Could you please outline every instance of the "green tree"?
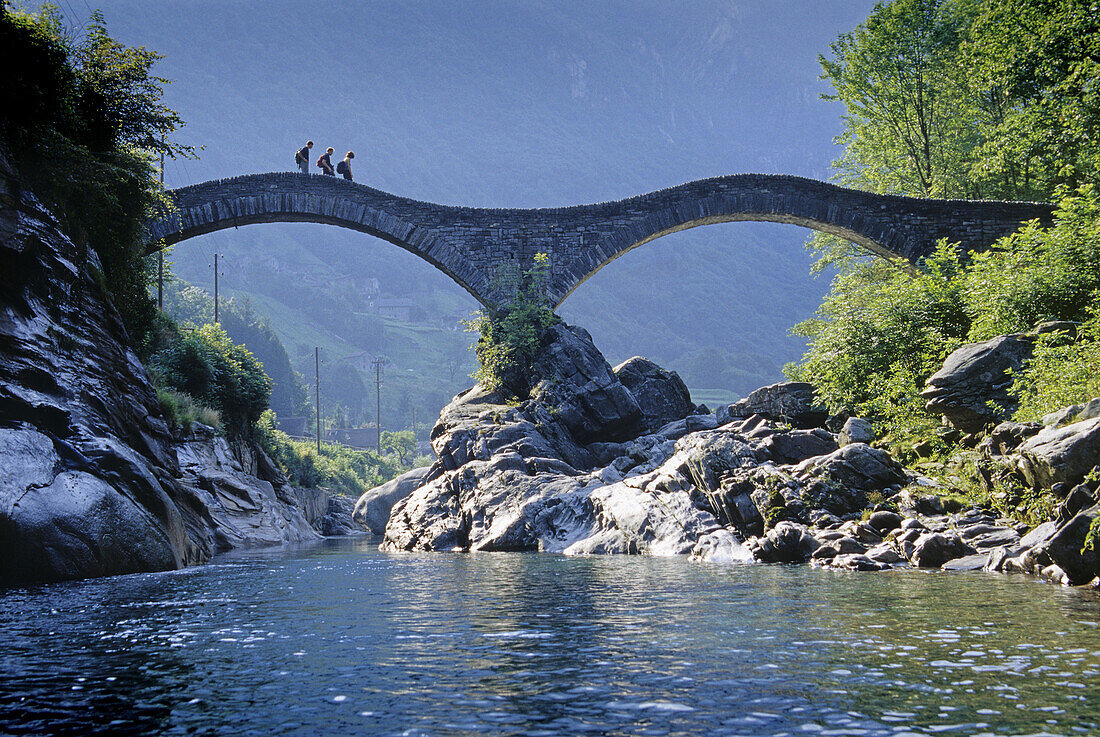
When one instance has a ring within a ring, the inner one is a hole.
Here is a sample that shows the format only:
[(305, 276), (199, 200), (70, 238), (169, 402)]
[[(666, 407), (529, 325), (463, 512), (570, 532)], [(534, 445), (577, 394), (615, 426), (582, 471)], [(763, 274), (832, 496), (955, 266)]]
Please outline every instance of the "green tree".
[(154, 355), (150, 366), (159, 380), (169, 388), (187, 394), (202, 403), (218, 410), (230, 434), (250, 437), (255, 423), (269, 405), (272, 383), (270, 378), (264, 373), (263, 366), (247, 348), (234, 344), (220, 326), (208, 324), (194, 330), (185, 332), (178, 341)]
[(973, 4), (948, 0), (899, 0), (876, 4), (869, 18), (852, 32), (841, 35), (831, 46), (832, 58), (819, 57), (824, 77), (835, 91), (823, 97), (845, 104), (845, 129), (837, 141), (845, 146), (845, 153), (835, 164), (842, 183), (877, 192), (943, 197), (964, 196), (970, 193), (967, 178), (969, 153), (977, 144), (972, 123), (976, 114), (967, 92), (964, 70), (958, 62), (960, 38), (969, 23)]
[(139, 351), (148, 356), (147, 340), (155, 325), (155, 308), (147, 289), (152, 274), (151, 263), (144, 258), (145, 222), (154, 209), (164, 206), (153, 162), (154, 154), (190, 155), (191, 149), (171, 142), (170, 137), (183, 123), (177, 114), (162, 104), (164, 80), (150, 73), (159, 56), (145, 49), (122, 46), (110, 37), (100, 14), (94, 13), (84, 37), (74, 38), (65, 31), (57, 7), (46, 5), (38, 14), (10, 9), (0, 18), (0, 45), (18, 63), (18, 72), (0, 75), (0, 133), (3, 147), (23, 181), (52, 209), (68, 236), (95, 249), (103, 269), (104, 284)]
[(860, 265), (837, 277), (832, 290), (815, 317), (796, 326), (791, 332), (810, 338), (810, 346), (800, 365), (787, 367), (788, 375), (814, 383), (823, 399), (835, 407), (843, 407), (899, 425), (911, 422), (908, 414), (924, 381), (938, 369), (946, 355), (963, 341), (970, 327), (957, 253), (951, 246), (943, 243), (914, 276), (879, 260)]
[(1100, 127), (1100, 10), (1092, 0), (981, 0), (980, 10), (962, 46), (964, 68), (972, 91), (988, 114), (980, 123), (982, 142), (972, 166), (971, 177), (992, 195), (1016, 199), (1048, 199), (1060, 187), (1074, 188), (1084, 183), (1100, 183), (1100, 138), (1095, 134)]
[(381, 436), (381, 448), (383, 453), (396, 456), (400, 465), (405, 466), (410, 464), (415, 454), (416, 448), (416, 440), (412, 431), (407, 430), (399, 431), (382, 431)]

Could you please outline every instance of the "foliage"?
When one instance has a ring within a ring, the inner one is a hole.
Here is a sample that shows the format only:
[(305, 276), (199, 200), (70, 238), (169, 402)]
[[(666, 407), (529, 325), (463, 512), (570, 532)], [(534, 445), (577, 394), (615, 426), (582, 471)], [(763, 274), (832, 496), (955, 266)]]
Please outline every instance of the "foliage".
[(480, 334), (475, 350), (480, 365), (472, 376), (490, 392), (503, 389), (517, 395), (526, 393), (529, 389), (531, 368), (545, 330), (557, 322), (545, 290), (550, 275), (550, 263), (547, 254), (539, 253), (530, 268), (498, 274), (494, 291), (510, 295), (509, 300), (494, 312), (479, 311), (472, 319), (463, 322), (466, 330)]
[(262, 364), (245, 347), (234, 344), (220, 326), (208, 324), (192, 331), (185, 332), (174, 342), (154, 355), (149, 368), (166, 387), (187, 394), (202, 404), (217, 409), (223, 419), (230, 434), (238, 436), (250, 436), (254, 424), (268, 406), (271, 390), (271, 379), (264, 373)]
[(354, 449), (335, 444), (322, 443), (320, 455), (313, 442), (292, 440), (284, 433), (276, 429), (274, 413), (267, 411), (262, 414), (256, 426), (257, 438), (266, 451), (280, 466), (294, 485), (313, 488), (324, 487), (355, 497), (409, 469), (405, 465), (368, 449)]
[(853, 263), (835, 279), (832, 291), (814, 318), (795, 326), (795, 332), (811, 340), (801, 364), (787, 368), (789, 376), (814, 383), (823, 399), (833, 407), (847, 407), (874, 420), (896, 445), (907, 447), (919, 440), (930, 440), (938, 454), (950, 450), (935, 434), (936, 419), (924, 412), (918, 392), (952, 349), (966, 341), (984, 340), (999, 334), (1031, 330), (1039, 322), (1056, 320), (1085, 321), (1074, 340), (1058, 334), (1042, 337), (1030, 365), (1017, 376), (1014, 391), (1021, 400), (1017, 418), (1032, 419), (1055, 409), (1100, 395), (1100, 331), (1096, 315), (1100, 313), (1100, 203), (1091, 184), (1062, 201), (1051, 227), (1030, 224), (963, 264), (950, 246), (943, 245), (911, 276), (881, 261)]
[(1026, 330), (1043, 321), (1058, 320), (1084, 321), (1100, 295), (1100, 197), (1093, 185), (1086, 185), (1061, 201), (1052, 228), (1031, 223), (1015, 234), (1001, 240), (987, 253), (975, 255), (967, 275), (966, 286), (968, 309), (973, 321), (969, 339), (976, 341), (1002, 334)]
[(381, 447), (384, 454), (395, 456), (401, 466), (407, 466), (412, 462), (416, 449), (416, 440), (412, 430), (391, 431), (381, 431)]
[(969, 324), (958, 276), (960, 268), (957, 256), (951, 247), (942, 245), (913, 276), (882, 261), (864, 262), (837, 277), (832, 290), (815, 317), (796, 325), (792, 332), (810, 338), (810, 346), (800, 365), (786, 368), (792, 378), (812, 382), (828, 405), (850, 407), (861, 415), (880, 418), (888, 424), (905, 425), (913, 420), (908, 416), (924, 380), (938, 369), (946, 355), (966, 336)]
[(1085, 541), (1079, 553), (1083, 555), (1089, 550), (1095, 554), (1100, 554), (1100, 514), (1092, 519), (1090, 526), (1086, 534)]
[[(231, 298), (219, 304), (219, 323), (232, 341), (248, 348), (263, 365), (265, 372), (272, 380), (271, 408), (280, 416), (311, 416), (313, 410), (301, 377), (293, 371), (289, 357), (282, 343), (274, 331), (269, 320), (257, 314), (249, 301)], [(213, 321), (213, 300), (205, 291), (174, 278), (165, 285), (164, 294), (165, 310), (186, 326), (197, 327)], [(361, 397), (365, 390), (360, 381)], [(164, 346), (157, 346), (154, 351)]]
[(1033, 418), (1066, 403), (1083, 401), (1096, 393), (1097, 335), (1094, 323), (1100, 307), (1100, 202), (1093, 185), (1100, 171), (1100, 147), (1094, 136), (1100, 117), (1100, 17), (1081, 0), (896, 0), (877, 3), (868, 20), (833, 44), (831, 58), (822, 58), (823, 77), (833, 85), (832, 98), (846, 105), (843, 157), (836, 164), (843, 182), (876, 191), (931, 196), (1062, 197), (1052, 228), (1033, 222), (984, 253), (961, 260), (944, 245), (911, 277), (823, 236), (812, 242), (822, 266), (838, 266), (841, 271), (817, 316), (794, 329), (812, 341), (803, 361), (787, 373), (817, 384), (824, 400), (874, 418), (892, 441), (903, 444), (927, 439), (936, 457), (948, 458), (952, 447), (936, 435), (934, 419), (923, 412), (918, 392), (946, 355), (960, 343), (1029, 330), (1044, 320), (1085, 321), (1076, 338), (1043, 336), (1030, 364), (1014, 380), (1022, 417)]
[(1019, 199), (1045, 197), (1060, 187), (1076, 187), (1084, 183), (1096, 183), (1100, 174), (1100, 142), (1095, 133), (1100, 125), (1100, 16), (1094, 3), (1083, 0), (983, 0), (962, 48), (964, 68), (968, 70), (969, 89), (988, 114), (981, 122), (981, 143), (972, 159), (971, 178), (991, 194)]
[(1100, 171), (1100, 142), (1094, 134), (1100, 124), (1100, 16), (1093, 5), (1082, 0), (896, 0), (878, 3), (865, 23), (831, 44), (832, 58), (820, 57), (824, 77), (835, 89), (828, 97), (846, 105), (845, 130), (837, 140), (846, 150), (836, 164), (842, 182), (875, 191), (925, 196), (1030, 199), (1051, 197), (1059, 187), (1097, 181)]
[(221, 421), (219, 413), (215, 410), (197, 403), (192, 397), (184, 393), (162, 388), (157, 390), (158, 401), (172, 428), (182, 430), (186, 433), (190, 433), (195, 422), (207, 425), (217, 430), (221, 430)]
[(24, 183), (53, 210), (65, 232), (76, 241), (93, 247), (103, 268), (104, 285), (140, 352), (153, 325), (155, 309), (146, 289), (153, 271), (144, 258), (145, 222), (154, 209), (164, 206), (153, 162), (155, 154), (190, 155), (190, 148), (171, 143), (168, 137), (183, 124), (177, 114), (161, 103), (164, 80), (150, 73), (159, 56), (145, 49), (127, 47), (110, 38), (100, 13), (93, 14), (83, 39), (73, 39), (66, 33), (57, 8), (46, 4), (38, 14), (9, 9), (0, 18), (0, 44), (18, 64), (19, 72), (0, 75), (0, 144)]
[(819, 57), (824, 76), (836, 90), (825, 98), (840, 101), (846, 106), (845, 131), (837, 140), (847, 148), (836, 166), (844, 183), (879, 192), (909, 192), (926, 196), (956, 196), (965, 189), (963, 157), (973, 146), (970, 107), (965, 95), (964, 69), (958, 63), (959, 39), (967, 21), (962, 11), (967, 4), (934, 0), (897, 0), (876, 5), (867, 21), (831, 44), (832, 58)]
[(1038, 420), (1047, 414), (1061, 408), (1085, 402), (1100, 395), (1100, 310), (1094, 305), (1094, 316), (1079, 328), (1076, 338), (1072, 339), (1058, 332), (1041, 336), (1026, 371), (1016, 377), (1012, 391), (1020, 400), (1016, 418), (1023, 421)]

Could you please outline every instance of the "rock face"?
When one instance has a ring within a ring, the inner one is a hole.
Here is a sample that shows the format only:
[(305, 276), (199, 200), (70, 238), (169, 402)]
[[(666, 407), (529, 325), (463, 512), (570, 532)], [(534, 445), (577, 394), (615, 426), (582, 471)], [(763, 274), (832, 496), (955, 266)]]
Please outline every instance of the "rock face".
[(1031, 355), (1034, 345), (1034, 338), (1028, 335), (1017, 334), (1001, 336), (988, 341), (961, 346), (947, 358), (942, 368), (929, 379), (921, 395), (926, 401), (926, 409), (930, 412), (943, 415), (952, 426), (963, 432), (973, 433), (1010, 417), (1016, 406), (1015, 400), (1008, 392), (1013, 380), (1011, 372), (1018, 372)]
[(1033, 487), (1051, 487), (1057, 483), (1076, 484), (1083, 480), (1086, 474), (1100, 463), (1100, 416), (1061, 427), (1047, 427), (1021, 444), (1016, 450), (1019, 457), (1018, 469)]
[(650, 432), (690, 414), (693, 409), (688, 388), (676, 373), (665, 370), (647, 359), (635, 356), (629, 359), (613, 369), (615, 376), (634, 397), (641, 411), (641, 419), (637, 429), (643, 432)]
[(282, 478), (247, 475), (222, 441), (211, 438), (176, 439), (170, 434), (145, 371), (129, 346), (124, 328), (93, 275), (101, 269), (93, 252), (63, 237), (51, 215), (29, 193), (20, 190), (4, 166), (0, 165), (0, 444), (0, 583), (52, 580), (174, 568), (200, 562), (231, 546), (309, 539), (316, 537)]
[[(781, 421), (754, 414), (719, 427), (715, 415), (685, 415), (694, 408), (679, 378), (638, 357), (611, 371), (583, 331), (561, 324), (551, 332), (536, 363), (543, 367), (528, 399), (512, 407), (502, 397), (477, 387), (456, 398), (441, 414), (431, 438), (441, 463), (423, 476), (410, 475), (364, 495), (357, 507), (357, 517), (374, 525), (393, 499), (382, 546), (385, 550), (539, 550), (578, 554), (613, 553), (694, 554), (698, 559), (743, 559), (754, 553), (767, 560), (806, 560), (817, 546), (812, 535), (796, 536), (819, 515), (849, 514), (862, 509), (870, 491), (896, 491), (909, 477), (887, 454), (858, 443), (840, 449), (834, 436), (822, 428), (792, 429), (787, 422), (825, 421), (806, 385), (778, 385), (756, 395), (740, 409), (762, 408)], [(747, 538), (769, 535), (756, 543)]]

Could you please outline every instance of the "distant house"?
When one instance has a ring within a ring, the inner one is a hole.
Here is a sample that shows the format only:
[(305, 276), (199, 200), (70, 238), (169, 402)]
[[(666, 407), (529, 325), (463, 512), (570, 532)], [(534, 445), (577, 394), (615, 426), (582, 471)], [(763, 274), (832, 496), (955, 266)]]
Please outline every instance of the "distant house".
[(280, 416), (276, 417), (276, 424), (278, 429), (292, 436), (302, 436), (306, 434), (308, 418), (303, 416)]
[(376, 357), (376, 355), (365, 351), (361, 351), (345, 356), (342, 360), (353, 366), (357, 370), (361, 372), (373, 372), (374, 368), (371, 363)]
[(327, 430), (325, 437), (326, 441), (359, 448), (375, 448), (377, 441), (377, 429), (373, 423), (362, 427), (352, 428), (335, 428)]
[(416, 305), (411, 299), (378, 298), (374, 304), (376, 312), (381, 315), (405, 322), (410, 322)]

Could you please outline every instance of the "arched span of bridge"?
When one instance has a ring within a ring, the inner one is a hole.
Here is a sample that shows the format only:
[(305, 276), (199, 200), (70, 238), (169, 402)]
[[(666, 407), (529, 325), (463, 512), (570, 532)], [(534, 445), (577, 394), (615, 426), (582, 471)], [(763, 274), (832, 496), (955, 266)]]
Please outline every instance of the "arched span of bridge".
[(941, 237), (960, 243), (965, 250), (982, 250), (1029, 219), (1049, 220), (1053, 206), (1041, 203), (925, 199), (872, 194), (802, 177), (748, 174), (711, 178), (613, 202), (546, 209), (492, 209), (450, 206), (412, 200), (338, 178), (294, 173), (267, 173), (207, 182), (170, 191), (177, 209), (150, 222), (150, 252), (204, 233), (250, 224), (274, 222), (309, 222), (331, 224), (367, 233), (396, 244), (435, 265), (490, 308), (504, 299), (494, 277), (505, 263), (529, 264), (537, 252), (549, 254), (551, 267), (548, 295), (555, 306), (607, 263), (638, 246), (672, 232), (710, 223), (753, 220), (796, 224), (842, 237), (880, 254), (915, 261), (930, 254)]

